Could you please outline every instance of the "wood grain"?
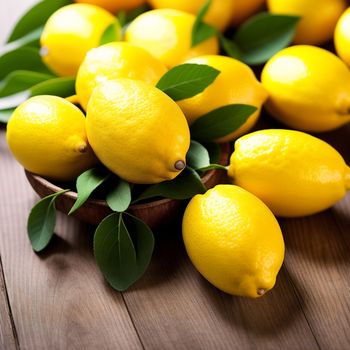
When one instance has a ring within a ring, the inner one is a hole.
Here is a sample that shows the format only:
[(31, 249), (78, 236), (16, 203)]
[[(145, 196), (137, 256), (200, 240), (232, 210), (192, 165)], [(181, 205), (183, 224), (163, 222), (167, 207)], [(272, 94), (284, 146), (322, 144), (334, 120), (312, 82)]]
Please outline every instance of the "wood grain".
[(7, 350), (17, 349), (17, 340), (15, 335), (15, 331), (13, 328), (11, 317), (10, 307), (8, 303), (7, 294), (4, 278), (2, 264), (0, 258), (0, 349), (9, 349)]
[[(287, 247), (286, 265), (297, 286), (299, 296), (305, 305), (304, 312), (315, 335), (322, 349), (346, 349), (350, 348), (350, 227), (350, 192), (346, 197), (332, 209), (320, 214), (297, 220), (283, 220), (282, 225)], [(333, 145), (344, 157), (350, 165), (350, 125), (333, 132), (320, 136)]]
[(143, 279), (131, 290), (124, 293), (124, 297), (145, 347), (149, 349), (277, 349), (318, 349), (317, 343), (303, 314), (302, 307), (283, 269), (279, 277), (277, 285), (273, 291), (260, 300), (251, 300), (233, 297), (220, 292), (208, 283), (195, 271), (185, 253), (177, 227), (173, 232), (162, 231), (157, 234), (158, 245), (150, 267)]
[(11, 157), (6, 145), (4, 131), (0, 131), (0, 152), (1, 156), (0, 177), (0, 220), (1, 224), (0, 251), (7, 284), (7, 290), (18, 335), (20, 348), (31, 349), (112, 349), (116, 348), (129, 349), (141, 349), (141, 345), (121, 296), (106, 285), (94, 262), (91, 245), (92, 241), (91, 229), (63, 216), (59, 216), (57, 235), (46, 253), (37, 256), (31, 249), (26, 232), (26, 220), (30, 209), (36, 199), (25, 179), (23, 170)]

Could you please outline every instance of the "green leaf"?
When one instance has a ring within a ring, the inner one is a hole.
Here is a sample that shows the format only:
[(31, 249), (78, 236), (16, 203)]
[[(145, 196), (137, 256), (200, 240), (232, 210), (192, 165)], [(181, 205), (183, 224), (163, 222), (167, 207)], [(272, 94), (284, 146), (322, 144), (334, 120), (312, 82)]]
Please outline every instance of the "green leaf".
[(227, 168), (225, 166), (218, 164), (210, 164), (210, 165), (196, 170), (203, 172), (206, 172), (210, 170), (223, 170), (227, 171)]
[(248, 105), (238, 104), (230, 104), (232, 105), (227, 105), (214, 110), (199, 118), (191, 125), (191, 136), (195, 139), (201, 141), (212, 141), (230, 134), (235, 131), (244, 124), (247, 120), (257, 109), (256, 107)]
[(292, 42), (296, 29), (300, 17), (295, 16), (279, 15), (272, 14), (265, 12), (257, 15), (245, 22), (237, 31), (233, 39), (240, 49), (243, 61), (252, 65), (261, 64), (265, 62), (275, 54), (287, 46)]
[(181, 100), (195, 96), (207, 88), (211, 84), (213, 83), (216, 78), (221, 72), (207, 65), (195, 64), (183, 64), (173, 68), (166, 73), (164, 75), (157, 84), (157, 87), (169, 96), (175, 101)]
[(117, 18), (116, 21), (107, 27), (102, 36), (100, 41), (100, 45), (103, 45), (108, 43), (117, 41), (121, 40), (121, 27)]
[(14, 41), (24, 36), (28, 33), (39, 27), (44, 25), (52, 14), (60, 8), (71, 3), (71, 0), (45, 0), (39, 2), (26, 12), (22, 17), (17, 23), (10, 36), (8, 42)]
[(226, 38), (225, 36), (220, 33), (219, 36), (218, 34), (220, 44), (224, 52), (229, 56), (236, 59), (241, 60), (241, 57), (242, 55), (239, 48), (235, 42)]
[(0, 82), (0, 97), (4, 97), (27, 89), (37, 84), (50, 79), (54, 76), (47, 74), (36, 72), (22, 70), (18, 70), (10, 73), (4, 80)]
[(53, 235), (56, 221), (56, 217), (55, 202), (56, 198), (69, 190), (64, 190), (48, 196), (39, 201), (32, 209), (29, 216), (27, 226), (28, 233), (30, 241), (34, 251), (39, 252), (43, 250), (49, 243)]
[(140, 278), (148, 267), (154, 248), (154, 240), (152, 232), (145, 223), (130, 215), (127, 215), (128, 229), (121, 213), (113, 213), (103, 220), (97, 228), (95, 232), (94, 241), (94, 253), (96, 261), (105, 278), (113, 288), (119, 291), (124, 291)]
[(127, 228), (132, 239), (136, 254), (137, 264), (137, 271), (136, 278), (139, 279), (143, 275), (147, 268), (151, 260), (154, 248), (154, 237), (152, 231), (145, 222), (134, 216), (128, 213), (124, 213), (123, 216)]
[(0, 49), (0, 55), (2, 55), (8, 52), (13, 51), (19, 48), (27, 46), (33, 46), (38, 47), (40, 46), (39, 39), (40, 39), (43, 28), (44, 27), (37, 27), (39, 28), (35, 29), (22, 37), (18, 39), (7, 44)]
[(0, 57), (0, 80), (4, 79), (8, 74), (14, 71), (19, 70), (26, 70), (44, 73), (47, 74), (52, 74), (45, 65), (42, 61), (40, 54), (38, 49), (29, 47), (23, 47), (16, 50), (6, 53)]
[(78, 198), (71, 209), (68, 215), (72, 214), (82, 206), (88, 199), (94, 190), (98, 187), (105, 181), (107, 180), (110, 174), (106, 169), (100, 168), (94, 168), (86, 171), (80, 175), (77, 179), (76, 185), (78, 194)]
[(187, 165), (194, 169), (199, 169), (210, 165), (210, 158), (209, 154), (207, 150), (204, 146), (199, 143), (195, 141), (191, 141), (190, 148), (187, 154)]
[(212, 0), (207, 0), (203, 6), (201, 8), (198, 13), (192, 29), (192, 39), (191, 46), (193, 47), (216, 35), (217, 35), (217, 30), (213, 27), (204, 22), (204, 18), (208, 11), (212, 3)]
[(45, 81), (33, 86), (29, 89), (20, 92), (15, 94), (0, 98), (0, 110), (5, 109), (13, 108), (24, 102), (29, 98), (34, 96), (43, 95), (53, 95), (63, 97), (68, 97), (75, 94), (75, 79), (68, 77), (63, 77), (61, 78), (55, 78)]
[(75, 95), (75, 78), (71, 77), (61, 77), (59, 78), (54, 78), (40, 83), (30, 88), (30, 92), (31, 96), (44, 95), (42, 94), (49, 95), (53, 95), (61, 97), (67, 97)]
[(0, 110), (0, 123), (7, 123), (15, 109), (3, 109), (5, 110)]
[(131, 188), (129, 183), (121, 179), (118, 179), (117, 182), (109, 191), (106, 198), (107, 203), (112, 210), (118, 212), (122, 212), (128, 209), (129, 206), (131, 202)]
[(184, 171), (173, 180), (164, 182), (157, 184), (151, 186), (146, 189), (135, 202), (146, 199), (157, 197), (162, 197), (175, 199), (182, 200), (191, 198), (195, 195), (201, 193), (205, 193), (206, 189), (202, 182), (200, 177), (197, 172), (189, 167), (187, 167)]

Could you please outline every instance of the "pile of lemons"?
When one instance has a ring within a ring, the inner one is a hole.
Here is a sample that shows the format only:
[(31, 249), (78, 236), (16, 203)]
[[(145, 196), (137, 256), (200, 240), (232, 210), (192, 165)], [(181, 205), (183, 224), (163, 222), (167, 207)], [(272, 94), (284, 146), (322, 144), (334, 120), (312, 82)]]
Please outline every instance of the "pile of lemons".
[[(220, 185), (192, 199), (185, 212), (183, 222), (183, 238), (190, 259), (201, 274), (221, 290), (235, 295), (260, 297), (273, 287), (284, 258), (284, 242), (276, 216), (291, 217), (310, 215), (328, 208), (342, 198), (350, 187), (350, 169), (337, 151), (328, 144), (304, 132), (320, 132), (334, 130), (350, 121), (350, 30), (350, 13), (345, 0), (268, 0), (266, 6), (271, 13), (301, 15), (293, 45), (279, 52), (269, 60), (263, 69), (260, 82), (249, 66), (236, 59), (219, 55), (218, 37), (213, 36), (192, 48), (191, 35), (197, 12), (206, 1), (202, 0), (148, 0), (153, 9), (138, 16), (123, 31), (112, 13), (135, 8), (146, 2), (142, 0), (77, 0), (75, 4), (65, 6), (53, 14), (46, 24), (41, 39), (41, 54), (48, 67), (59, 76), (76, 76), (76, 96), (68, 100), (54, 96), (35, 96), (17, 107), (8, 124), (7, 139), (14, 156), (27, 170), (57, 181), (73, 180), (84, 171), (100, 163), (125, 180), (137, 184), (153, 184), (176, 178), (186, 166), (186, 155), (190, 146), (190, 125), (201, 116), (217, 108), (231, 104), (249, 104), (258, 108), (239, 129), (216, 141), (220, 143), (236, 140), (227, 173), (234, 184)], [(176, 102), (156, 87), (157, 81), (171, 68), (182, 63), (204, 64), (221, 71), (214, 83), (196, 96)], [(264, 0), (214, 0), (204, 20), (221, 31), (244, 21), (264, 6)], [(257, 121), (263, 105), (273, 117), (295, 130), (262, 130), (247, 134)], [(101, 36), (111, 24), (122, 40), (99, 46)], [(337, 54), (312, 45), (322, 45), (333, 37)]]

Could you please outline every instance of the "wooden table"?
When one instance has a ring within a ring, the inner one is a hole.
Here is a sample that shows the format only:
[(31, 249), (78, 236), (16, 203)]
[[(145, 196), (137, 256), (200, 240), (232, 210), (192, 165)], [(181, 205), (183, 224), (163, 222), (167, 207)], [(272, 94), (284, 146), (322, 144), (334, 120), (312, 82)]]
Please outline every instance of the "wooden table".
[[(26, 222), (29, 210), (37, 199), (26, 180), (23, 171), (10, 154), (5, 139), (5, 128), (0, 129), (0, 349), (87, 349), (233, 349), (350, 349), (350, 194), (332, 209), (318, 215), (302, 219), (280, 220), (286, 243), (286, 259), (274, 289), (258, 301), (229, 296), (211, 286), (194, 269), (184, 251), (179, 227), (158, 232), (156, 238), (156, 248), (150, 268), (142, 279), (126, 293), (117, 293), (106, 284), (95, 263), (92, 252), (92, 228), (62, 215), (58, 217), (57, 234), (45, 253), (37, 255), (31, 249), (26, 231)], [(350, 164), (350, 125), (339, 130), (322, 136), (337, 148)], [(15, 7), (19, 0), (6, 2), (9, 8)], [(2, 23), (6, 16), (0, 10)], [(1, 7), (6, 3), (1, 0)]]

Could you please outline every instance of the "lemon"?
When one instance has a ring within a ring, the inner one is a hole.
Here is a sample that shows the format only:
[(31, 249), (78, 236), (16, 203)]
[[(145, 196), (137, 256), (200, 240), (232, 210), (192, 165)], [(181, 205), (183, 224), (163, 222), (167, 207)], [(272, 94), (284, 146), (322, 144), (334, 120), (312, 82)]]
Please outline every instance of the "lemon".
[(191, 14), (182, 11), (170, 9), (159, 9), (146, 12), (137, 17), (129, 26), (126, 32), (125, 38), (128, 42), (141, 47), (147, 50), (169, 67), (175, 66), (187, 59), (206, 54), (216, 54), (219, 50), (217, 37), (213, 37), (191, 48), (192, 31), (195, 20), (195, 16)]
[(249, 66), (235, 59), (223, 56), (216, 55), (200, 56), (185, 62), (188, 63), (204, 64), (215, 68), (221, 72), (214, 82), (206, 89), (201, 93), (191, 98), (183, 100), (178, 103), (190, 124), (200, 117), (209, 112), (220, 107), (230, 104), (249, 104), (257, 107), (258, 111), (251, 115), (244, 125), (234, 132), (227, 136), (216, 141), (221, 142), (226, 142), (235, 138), (247, 132), (255, 123), (259, 116), (261, 108), (267, 97), (267, 93), (261, 84), (256, 78)]
[(51, 179), (61, 181), (73, 180), (84, 171), (94, 166), (97, 162), (91, 148), (88, 144), (85, 127), (85, 116), (78, 108), (69, 102), (62, 98), (54, 96), (37, 96), (29, 99), (18, 107), (12, 115), (7, 126), (7, 141), (12, 152), (18, 161), (26, 169), (32, 172)]
[(101, 7), (113, 13), (115, 13), (119, 11), (130, 10), (131, 10), (138, 7), (142, 5), (147, 1), (145, 0), (75, 0), (75, 2), (80, 3), (86, 3), (96, 5)]
[(262, 72), (262, 83), (270, 95), (266, 106), (269, 112), (280, 121), (293, 128), (305, 131), (320, 132), (336, 129), (350, 121), (350, 72), (348, 68), (338, 57), (326, 50), (316, 47), (299, 45), (282, 50), (268, 61)]
[(347, 63), (348, 66), (350, 66), (350, 8), (348, 8), (342, 15), (339, 20), (336, 26), (334, 37), (335, 48), (337, 53), (343, 61)]
[(231, 185), (218, 185), (204, 194), (195, 196), (190, 202), (186, 209), (183, 220), (183, 239), (188, 254), (196, 269), (211, 283), (224, 292), (235, 295), (256, 298), (263, 295), (275, 285), (276, 277), (281, 267), (284, 256), (284, 242), (278, 222), (265, 204), (252, 194), (241, 188)]
[(277, 14), (296, 15), (302, 17), (298, 25), (294, 41), (297, 44), (301, 44), (320, 45), (325, 43), (331, 39), (338, 19), (347, 7), (346, 0), (269, 0), (267, 1), (269, 12)]
[(231, 20), (231, 23), (236, 26), (240, 24), (259, 11), (263, 6), (264, 3), (265, 5), (266, 0), (234, 0), (234, 7), (233, 16)]
[(87, 129), (88, 139), (97, 156), (103, 164), (113, 172), (129, 182), (143, 184), (152, 184), (175, 178), (185, 168), (185, 159), (190, 143), (190, 136), (187, 122), (183, 114), (174, 101), (160, 90), (141, 81), (122, 78), (108, 81), (97, 86), (92, 94), (87, 111)]
[[(234, 11), (235, 0), (213, 0), (205, 17), (204, 18), (205, 22), (215, 27), (221, 31), (225, 30), (228, 26), (230, 22), (232, 14)], [(190, 1), (186, 0), (149, 0), (150, 5), (155, 9), (162, 9), (166, 8), (171, 9), (175, 9), (187, 12), (196, 15), (204, 4), (206, 3), (206, 0), (194, 0)]]
[(63, 7), (57, 11), (50, 17), (45, 26), (41, 38), (41, 53), (43, 60), (53, 72), (61, 76), (75, 76), (87, 52), (91, 49), (98, 46), (104, 32), (111, 24), (115, 24), (116, 36), (120, 35), (120, 26), (116, 18), (107, 11), (94, 5), (84, 4), (72, 4)]
[(114, 42), (96, 48), (89, 51), (78, 71), (76, 82), (76, 91), (80, 102), (85, 110), (89, 99), (93, 90), (99, 83), (117, 78), (126, 78), (142, 80), (150, 84), (156, 84), (165, 73), (167, 69), (163, 63), (154, 57), (147, 51), (139, 47), (123, 42)]
[(303, 132), (288, 130), (262, 130), (244, 136), (236, 141), (235, 150), (232, 154), (229, 169), (229, 174), (233, 179), (234, 183), (259, 197), (272, 210), (275, 215), (287, 217), (294, 217), (310, 215), (327, 209), (343, 198), (350, 186), (350, 170), (339, 153), (327, 143)]

